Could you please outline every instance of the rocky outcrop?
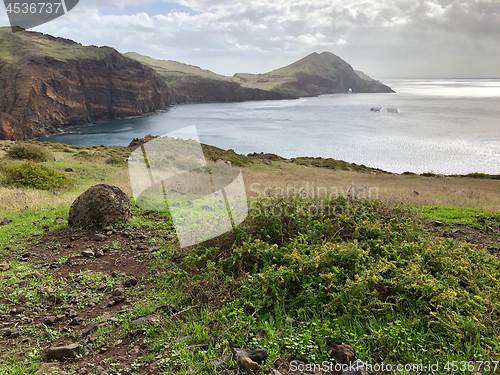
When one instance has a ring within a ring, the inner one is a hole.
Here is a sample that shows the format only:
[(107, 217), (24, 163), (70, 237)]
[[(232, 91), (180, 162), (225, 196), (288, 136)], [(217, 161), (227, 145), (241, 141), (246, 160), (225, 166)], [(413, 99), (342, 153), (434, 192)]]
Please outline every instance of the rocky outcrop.
[(125, 57), (112, 48), (106, 47), (86, 47), (69, 40), (32, 32), (23, 31), (13, 34), (9, 28), (0, 28), (0, 139), (19, 140), (30, 139), (58, 132), (62, 126), (86, 122), (92, 123), (115, 118), (145, 115), (168, 108), (169, 96), (167, 85), (154, 70), (134, 60)]

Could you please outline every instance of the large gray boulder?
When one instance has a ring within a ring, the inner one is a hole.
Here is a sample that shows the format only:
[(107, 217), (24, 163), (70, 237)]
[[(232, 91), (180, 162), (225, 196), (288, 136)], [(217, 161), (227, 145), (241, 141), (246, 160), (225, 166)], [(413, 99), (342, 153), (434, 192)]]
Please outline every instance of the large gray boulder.
[(131, 202), (129, 197), (119, 187), (104, 184), (100, 184), (91, 187), (76, 199), (71, 206), (69, 214), (68, 223), (71, 225), (81, 224), (86, 225), (100, 224), (105, 225), (127, 220), (131, 214)]

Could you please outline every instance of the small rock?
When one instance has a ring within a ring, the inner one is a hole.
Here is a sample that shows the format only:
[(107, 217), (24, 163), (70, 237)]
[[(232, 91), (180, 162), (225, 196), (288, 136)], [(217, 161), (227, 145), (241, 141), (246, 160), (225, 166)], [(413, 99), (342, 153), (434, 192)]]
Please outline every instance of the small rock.
[(106, 234), (108, 236), (110, 236), (114, 233), (111, 231), (107, 231)]
[(102, 241), (106, 240), (107, 237), (103, 234), (96, 233), (93, 238), (94, 241)]
[(10, 331), (10, 336), (11, 338), (15, 338), (19, 337), (20, 333), (20, 330), (16, 328), (15, 328)]
[(50, 293), (54, 292), (54, 289), (50, 287), (43, 287), (39, 289), (40, 293)]
[(195, 375), (195, 373), (194, 369), (190, 366), (189, 365), (187, 369), (188, 371), (188, 375)]
[(271, 375), (282, 375), (278, 370), (274, 369), (268, 374)]
[(21, 314), (25, 312), (26, 310), (26, 308), (21, 306), (21, 307), (14, 308), (10, 310), (10, 314), (12, 315)]
[(0, 271), (6, 271), (10, 269), (10, 264), (0, 264)]
[(74, 317), (78, 316), (78, 313), (73, 309), (67, 309), (65, 312), (66, 317), (70, 318), (74, 318)]
[(207, 205), (203, 205), (202, 207), (201, 205), (201, 210), (204, 211), (213, 211), (213, 208), (212, 207)]
[(111, 300), (108, 304), (107, 306), (110, 307), (114, 306), (116, 303), (114, 300)]
[(103, 367), (99, 366), (97, 366), (94, 370), (94, 374), (99, 375), (104, 375), (105, 373), (105, 369)]
[(103, 250), (99, 250), (95, 253), (95, 257), (98, 258), (102, 257), (104, 256), (104, 252)]
[(139, 323), (143, 323), (150, 322), (155, 323), (161, 321), (161, 320), (160, 316), (152, 314), (151, 315), (147, 315), (131, 321), (131, 323), (135, 324)]
[(110, 225), (103, 227), (103, 230), (106, 231), (112, 231), (113, 229), (114, 228)]
[(113, 301), (116, 303), (123, 303), (125, 300), (125, 296), (121, 295), (119, 296), (115, 296), (113, 297)]
[(82, 254), (84, 257), (91, 258), (89, 257), (94, 257), (95, 255), (94, 251), (87, 249), (83, 251), (82, 250)]
[(120, 339), (115, 342), (115, 346), (118, 346), (122, 344), (123, 342), (124, 341)]
[(105, 284), (100, 284), (97, 289), (99, 291), (104, 291), (107, 287), (107, 285)]
[(62, 223), (66, 220), (64, 218), (60, 217), (56, 217), (55, 221), (53, 222), (56, 224)]
[(441, 226), (444, 224), (440, 221), (435, 221), (435, 225), (437, 226)]
[(138, 280), (134, 278), (130, 278), (132, 279), (129, 279), (124, 282), (124, 286), (127, 287), (131, 287), (137, 285), (138, 281)]
[(0, 222), (0, 225), (6, 225), (10, 224), (11, 221), (6, 217)]
[(112, 293), (114, 297), (115, 296), (120, 296), (125, 292), (124, 289), (120, 288), (115, 288)]
[(332, 344), (332, 345), (329, 349), (331, 352), (337, 363), (343, 364), (352, 363), (355, 359), (355, 353), (353, 348), (349, 345), (344, 345)]
[(65, 167), (65, 172), (73, 172), (74, 171), (73, 168), (69, 167), (67, 167), (66, 169)]
[(248, 357), (242, 357), (238, 359), (238, 364), (243, 368), (249, 370), (257, 370), (259, 369), (259, 365)]
[(57, 347), (52, 347), (48, 349), (47, 354), (47, 359), (51, 360), (55, 360), (62, 361), (69, 358), (75, 358), (77, 354), (77, 352), (80, 347), (81, 346), (77, 343), (74, 343), (63, 346)]
[(74, 318), (70, 321), (70, 325), (81, 325), (83, 322), (83, 318), (80, 317), (76, 317)]
[(238, 361), (240, 358), (247, 357), (256, 362), (260, 364), (267, 358), (268, 354), (267, 350), (261, 349), (248, 349), (236, 348), (232, 348), (232, 349), (233, 354)]
[(58, 320), (56, 316), (49, 316), (45, 318), (44, 323), (46, 325), (51, 325), (57, 322), (57, 320)]

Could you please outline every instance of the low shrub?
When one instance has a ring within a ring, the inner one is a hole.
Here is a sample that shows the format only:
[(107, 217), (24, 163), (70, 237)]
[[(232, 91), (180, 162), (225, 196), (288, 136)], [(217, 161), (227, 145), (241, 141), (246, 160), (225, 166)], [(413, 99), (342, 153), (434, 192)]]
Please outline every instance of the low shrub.
[(8, 165), (0, 165), (0, 172), (3, 176), (3, 184), (19, 187), (30, 187), (45, 190), (49, 190), (58, 188), (69, 185), (72, 181), (63, 173), (47, 166), (29, 161), (24, 161), (24, 162)]
[(24, 160), (28, 160), (36, 162), (43, 162), (51, 160), (54, 160), (54, 158), (51, 154), (41, 147), (33, 144), (19, 143), (10, 148), (10, 149), (7, 153), (9, 157), (15, 159)]

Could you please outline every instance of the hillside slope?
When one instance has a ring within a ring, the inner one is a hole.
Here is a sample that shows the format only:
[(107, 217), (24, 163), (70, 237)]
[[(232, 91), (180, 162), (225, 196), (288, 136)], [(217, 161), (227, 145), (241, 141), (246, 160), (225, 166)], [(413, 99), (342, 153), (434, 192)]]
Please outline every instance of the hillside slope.
[(168, 108), (169, 95), (167, 86), (154, 70), (138, 62), (123, 56), (112, 48), (107, 47), (83, 46), (70, 40), (50, 36), (39, 33), (22, 31), (14, 34), (9, 27), (0, 28), (0, 139), (21, 140), (34, 138), (57, 132), (64, 125), (86, 122), (94, 122), (114, 118), (143, 115)]
[(349, 92), (350, 87), (354, 93), (387, 93), (394, 92), (391, 88), (379, 82), (374, 80), (362, 73), (354, 71), (350, 65), (339, 57), (329, 52), (313, 53), (296, 62), (289, 65), (264, 74), (251, 74), (239, 73), (234, 75), (234, 81), (246, 87), (277, 91), (286, 95), (305, 96), (315, 96), (324, 94), (343, 93)]
[(257, 88), (243, 87), (231, 77), (227, 77), (198, 67), (170, 60), (158, 60), (132, 52), (124, 54), (124, 55), (149, 66), (159, 73), (169, 87), (173, 103), (208, 102), (232, 102), (252, 100), (271, 100), (295, 98), (295, 95), (280, 93), (270, 90), (264, 90)]

